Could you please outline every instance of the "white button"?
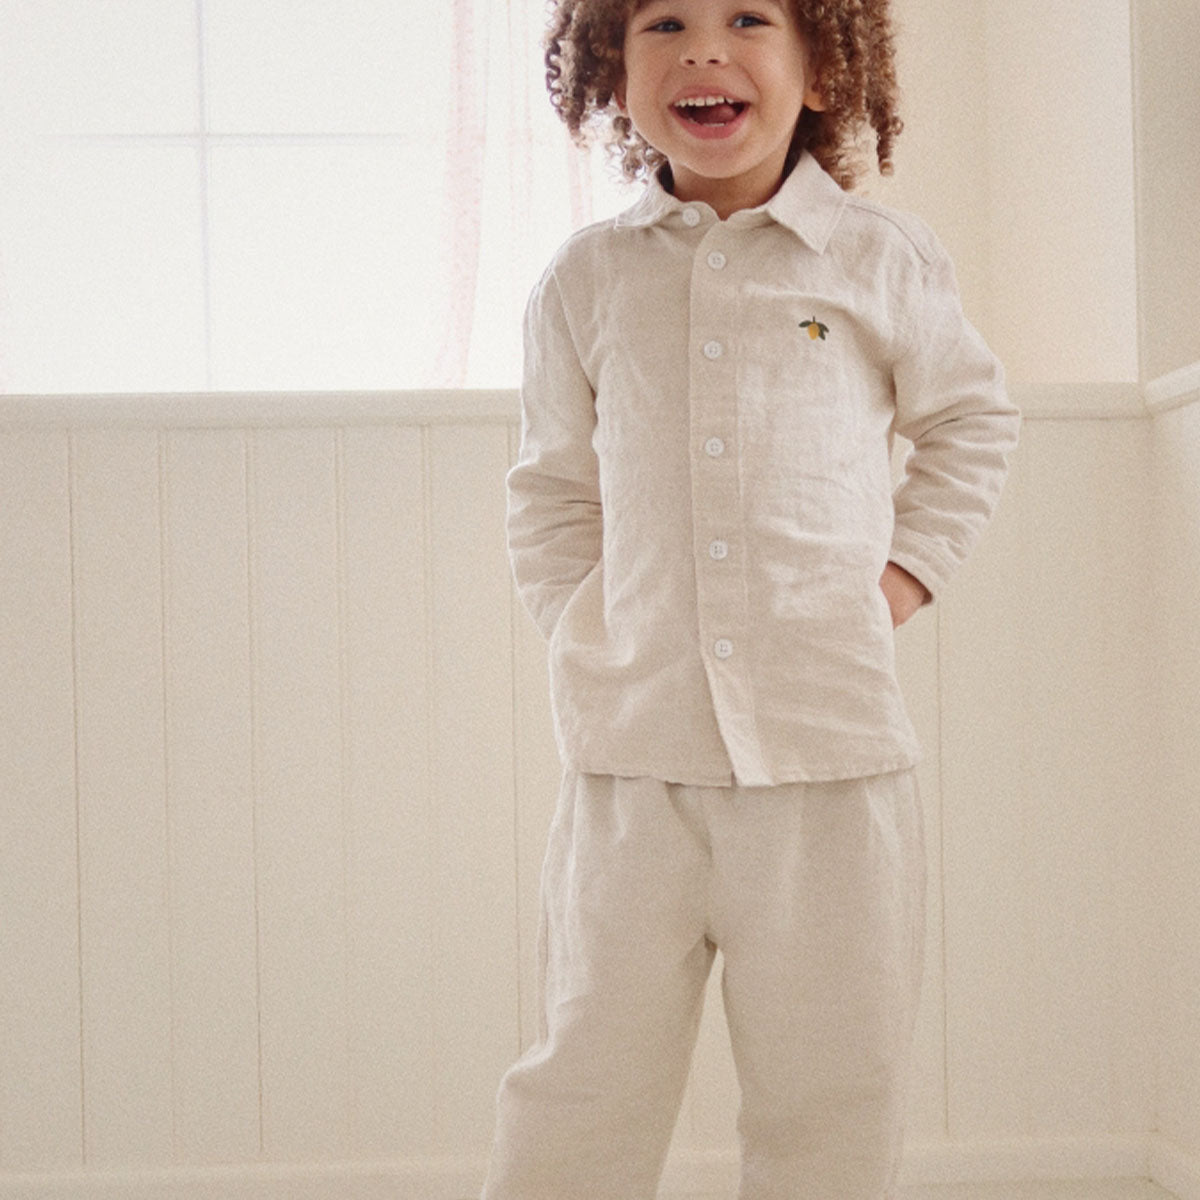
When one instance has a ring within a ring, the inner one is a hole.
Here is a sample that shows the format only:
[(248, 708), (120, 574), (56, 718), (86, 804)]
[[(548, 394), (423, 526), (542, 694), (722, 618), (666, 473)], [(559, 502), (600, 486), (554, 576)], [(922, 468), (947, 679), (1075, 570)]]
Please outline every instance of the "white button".
[(707, 264), (714, 270), (720, 270), (724, 268), (727, 262), (726, 256), (721, 251), (712, 251), (707, 257)]
[(717, 658), (722, 659), (727, 659), (731, 657), (734, 651), (733, 643), (728, 639), (721, 638), (716, 641), (714, 647), (714, 652)]
[(718, 437), (711, 437), (705, 444), (704, 448), (707, 455), (713, 458), (717, 458), (723, 454), (725, 449), (725, 443)]
[(722, 540), (718, 539), (711, 542), (709, 546), (709, 553), (711, 558), (718, 561), (725, 559), (727, 557), (729, 549), (727, 543)]
[(691, 207), (687, 207), (682, 210), (682, 218), (685, 224), (690, 227), (694, 227), (699, 224), (701, 217), (698, 210)]
[(711, 360), (715, 360), (721, 356), (723, 352), (723, 346), (719, 341), (713, 340), (704, 344), (703, 349), (704, 355)]

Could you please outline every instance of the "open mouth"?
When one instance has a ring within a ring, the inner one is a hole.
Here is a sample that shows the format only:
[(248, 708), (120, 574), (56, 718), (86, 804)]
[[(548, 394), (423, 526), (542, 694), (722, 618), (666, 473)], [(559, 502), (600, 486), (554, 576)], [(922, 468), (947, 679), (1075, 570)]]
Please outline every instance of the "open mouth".
[(747, 107), (747, 103), (721, 95), (711, 95), (699, 97), (688, 97), (676, 102), (673, 107), (676, 113), (685, 121), (692, 124), (713, 127), (729, 124), (744, 112)]

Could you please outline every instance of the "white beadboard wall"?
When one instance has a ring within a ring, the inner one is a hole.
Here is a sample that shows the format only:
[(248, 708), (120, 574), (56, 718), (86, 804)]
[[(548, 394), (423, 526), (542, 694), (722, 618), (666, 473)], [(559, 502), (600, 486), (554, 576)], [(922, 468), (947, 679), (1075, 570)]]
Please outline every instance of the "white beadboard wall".
[[(516, 397), (511, 393), (0, 399), (0, 814), (0, 1198), (226, 1197), (465, 1199), (479, 1188), (497, 1080), (534, 1031), (534, 944), (540, 855), (557, 783), (541, 641), (511, 594), (503, 542), (503, 475), (516, 449)], [(901, 669), (922, 739), (931, 872), (928, 968), (910, 1113), (909, 1179), (1147, 1176), (1163, 1162), (1186, 1200), (1200, 1198), (1195, 1138), (1197, 931), (1192, 918), (1197, 842), (1194, 705), (1198, 664), (1172, 652), (1171, 696), (1151, 670), (1149, 468), (1169, 425), (1195, 426), (1193, 409), (1156, 418), (1030, 416), (998, 519), (953, 589), (900, 633)], [(669, 1195), (696, 1195), (734, 1180), (736, 1086), (714, 993), (671, 1158)], [(1161, 708), (1172, 713), (1178, 769), (1168, 799), (1155, 789), (1152, 754)], [(1178, 486), (1195, 509), (1196, 454), (1178, 452), (1157, 494)], [(1174, 556), (1170, 586), (1185, 599), (1189, 568)], [(1156, 529), (1193, 540), (1195, 527), (1183, 516)], [(1172, 608), (1168, 637), (1195, 632)]]
[(1157, 1127), (1168, 1142), (1189, 1157), (1174, 1155), (1159, 1177), (1182, 1195), (1188, 1185), (1200, 1193), (1200, 902), (1200, 656), (1200, 398), (1200, 370), (1196, 370), (1189, 403), (1157, 414), (1152, 422), (1152, 468), (1155, 651), (1153, 659), (1158, 722), (1153, 751), (1158, 765), (1151, 823), (1154, 869), (1150, 875), (1155, 922), (1149, 936), (1151, 977), (1157, 981), (1158, 1001), (1153, 1023), (1157, 1046)]
[(1135, 0), (1131, 7), (1135, 74), (1135, 138), (1138, 211), (1140, 345), (1146, 400), (1151, 413), (1152, 592), (1146, 597), (1153, 627), (1156, 736), (1151, 749), (1156, 763), (1150, 825), (1153, 839), (1150, 883), (1156, 923), (1148, 939), (1150, 975), (1156, 980), (1157, 1126), (1165, 1140), (1191, 1157), (1163, 1162), (1159, 1178), (1178, 1192), (1200, 1187), (1200, 915), (1200, 581), (1200, 324), (1200, 239), (1193, 236), (1200, 193), (1200, 91), (1194, 74), (1200, 41), (1200, 6), (1188, 0)]

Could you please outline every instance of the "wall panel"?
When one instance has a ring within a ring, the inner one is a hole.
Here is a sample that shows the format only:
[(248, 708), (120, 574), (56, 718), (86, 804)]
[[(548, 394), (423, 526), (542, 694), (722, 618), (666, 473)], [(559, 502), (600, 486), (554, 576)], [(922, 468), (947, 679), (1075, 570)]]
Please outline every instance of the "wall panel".
[(171, 953), (164, 731), (162, 545), (159, 437), (154, 433), (89, 430), (73, 436), (71, 496), (75, 593), (80, 909), (85, 1158), (88, 1163), (169, 1163), (173, 1151), (172, 1095)]
[(343, 430), (339, 464), (342, 498), (341, 560), (344, 585), (344, 716), (347, 866), (347, 938), (351, 1128), (350, 1150), (355, 1157), (384, 1158), (400, 1153), (417, 1154), (433, 1143), (435, 1125), (428, 1082), (438, 1074), (434, 956), (438, 879), (434, 864), (435, 795), (430, 766), (431, 649), (428, 626), (429, 595), (425, 473), (421, 430), (414, 428), (369, 427)]
[(339, 567), (335, 434), (330, 429), (254, 431), (250, 457), (250, 563), (255, 787), (264, 1152), (273, 1159), (293, 1160), (344, 1154), (348, 1135), (346, 901)]
[(1154, 418), (1153, 445), (1156, 650), (1153, 662), (1161, 722), (1153, 746), (1158, 768), (1153, 780), (1153, 870), (1147, 875), (1157, 914), (1149, 943), (1150, 976), (1160, 983), (1159, 1007), (1155, 1015), (1158, 1118), (1162, 1132), (1192, 1157), (1194, 1173), (1200, 1179), (1200, 906), (1196, 901), (1200, 873), (1200, 641), (1200, 403)]
[[(1147, 913), (1139, 881), (1144, 866), (1137, 814), (1151, 725), (1147, 676), (1145, 428), (1144, 422), (1028, 422), (1008, 493), (986, 542), (943, 609), (943, 777), (950, 1133), (955, 1137), (1071, 1135), (1149, 1121), (1150, 1109), (1145, 1077), (1147, 992), (1130, 967)], [(1030, 1064), (1051, 1061), (1053, 1071), (1030, 1070)]]
[(432, 1082), (438, 1153), (475, 1152), (489, 1140), (496, 1084), (518, 1046), (515, 772), (513, 738), (512, 610), (503, 527), (503, 480), (509, 459), (508, 433), (504, 427), (452, 428), (434, 426), (427, 433), (430, 539), (431, 634), (433, 641), (431, 760), (435, 783), (433, 879), (438, 1067)]
[(33, 431), (0, 437), (0, 476), (8, 498), (0, 507), (0, 753), (0, 1029), (0, 1169), (79, 1164), (82, 1157), (79, 929), (70, 520), (67, 437), (59, 431)]
[(245, 436), (239, 431), (173, 431), (166, 436), (164, 487), (166, 750), (170, 848), (174, 1063), (175, 1157), (180, 1161), (205, 1163), (254, 1158), (260, 1150), (258, 966), (249, 613), (248, 536)]

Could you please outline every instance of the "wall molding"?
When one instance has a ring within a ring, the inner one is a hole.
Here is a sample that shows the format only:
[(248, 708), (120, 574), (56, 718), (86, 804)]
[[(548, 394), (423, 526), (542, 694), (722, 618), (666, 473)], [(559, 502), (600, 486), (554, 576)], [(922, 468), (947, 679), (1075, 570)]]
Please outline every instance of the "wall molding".
[(514, 389), (449, 389), (404, 391), (147, 393), (135, 394), (0, 395), (0, 430), (17, 428), (82, 429), (103, 428), (157, 430), (332, 427), (387, 425), (488, 424), (516, 422), (519, 418), (519, 393)]
[[(516, 423), (520, 417), (519, 391), (515, 388), (369, 391), (139, 393), (0, 395), (0, 428), (124, 428), (161, 430), (485, 423)], [(1010, 391), (1026, 420), (1115, 420), (1143, 418), (1200, 401), (1200, 361), (1148, 382), (1143, 388), (1134, 382), (1012, 383)]]
[(0, 1173), (0, 1200), (225, 1200), (234, 1195), (240, 1200), (475, 1200), (487, 1165), (484, 1160), (459, 1158), (455, 1159), (413, 1159), (390, 1162), (353, 1162), (238, 1165), (106, 1170), (102, 1169), (14, 1174)]
[(1010, 396), (1020, 409), (1024, 420), (1112, 420), (1141, 418), (1146, 416), (1146, 409), (1140, 386), (1134, 382), (1014, 383), (1010, 385)]
[[(0, 1173), (0, 1200), (220, 1200), (235, 1194), (241, 1200), (475, 1200), (486, 1165), (479, 1157), (355, 1163), (275, 1164), (29, 1173)], [(1200, 1160), (1156, 1134), (957, 1142), (909, 1146), (900, 1180), (909, 1189), (951, 1183), (999, 1183), (1152, 1179), (1182, 1200), (1200, 1200)], [(735, 1150), (675, 1153), (668, 1161), (661, 1192), (663, 1200), (700, 1200), (717, 1192), (733, 1194), (737, 1184), (738, 1156)]]
[(1148, 1136), (1137, 1134), (983, 1140), (908, 1145), (901, 1175), (902, 1183), (918, 1185), (1064, 1180), (1099, 1180), (1149, 1177), (1150, 1148)]
[(1144, 389), (1146, 408), (1153, 415), (1177, 409), (1200, 401), (1200, 362), (1196, 362), (1159, 377), (1147, 383)]
[[(113, 428), (162, 430), (486, 423), (518, 423), (521, 414), (517, 389), (445, 389), (435, 390), (272, 392), (228, 392), (30, 395), (0, 395), (0, 428)], [(1013, 383), (1010, 391), (1026, 420), (1104, 420), (1141, 418), (1200, 396), (1199, 364), (1149, 384), (1145, 391), (1133, 382)]]

